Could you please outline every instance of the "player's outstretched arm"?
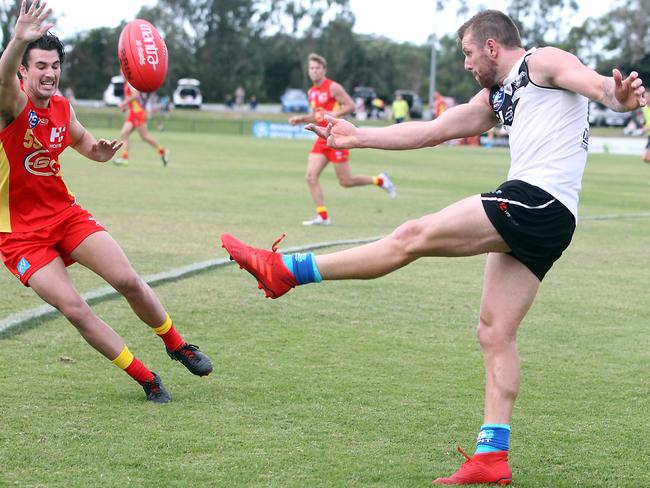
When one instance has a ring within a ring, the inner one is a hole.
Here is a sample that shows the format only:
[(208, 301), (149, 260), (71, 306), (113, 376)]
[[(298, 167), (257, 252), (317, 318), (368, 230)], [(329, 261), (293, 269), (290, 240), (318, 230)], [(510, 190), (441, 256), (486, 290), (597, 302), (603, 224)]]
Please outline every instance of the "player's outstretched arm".
[(468, 103), (452, 107), (435, 120), (426, 122), (409, 122), (378, 128), (358, 128), (344, 120), (326, 116), (328, 127), (319, 127), (312, 124), (305, 126), (320, 137), (326, 139), (328, 146), (339, 149), (362, 148), (372, 148), (392, 150), (412, 149), (435, 146), (446, 141), (453, 139), (478, 135), (494, 127), (497, 121), (493, 112), (488, 103), (488, 90), (483, 90)]
[(51, 9), (45, 9), (46, 5), (38, 0), (34, 0), (28, 10), (26, 6), (26, 1), (22, 0), (20, 11), (12, 37), (0, 58), (0, 112), (2, 116), (0, 123), (3, 128), (15, 118), (25, 106), (27, 101), (26, 95), (21, 91), (17, 75), (18, 70), (27, 45), (40, 37), (54, 25), (45, 21), (51, 13)]
[(631, 72), (625, 79), (618, 69), (614, 69), (611, 77), (603, 76), (583, 64), (574, 55), (560, 49), (551, 47), (547, 47), (538, 50), (529, 58), (529, 70), (532, 81), (538, 84), (569, 90), (601, 103), (615, 111), (622, 112), (634, 110), (647, 104), (644, 94), (645, 90), (641, 79), (636, 71)]
[(110, 160), (124, 143), (120, 141), (102, 139), (96, 140), (77, 119), (71, 106), (70, 134), (71, 138), (71, 145), (74, 149), (87, 158), (99, 162), (105, 162)]

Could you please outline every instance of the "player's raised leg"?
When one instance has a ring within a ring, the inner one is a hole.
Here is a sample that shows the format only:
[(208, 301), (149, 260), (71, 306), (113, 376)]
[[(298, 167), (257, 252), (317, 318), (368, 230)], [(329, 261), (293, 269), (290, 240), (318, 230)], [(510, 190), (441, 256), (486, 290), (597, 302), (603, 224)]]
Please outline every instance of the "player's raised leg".
[(267, 297), (276, 298), (298, 285), (324, 280), (353, 279), (372, 279), (382, 276), (402, 267), (421, 257), (428, 256), (470, 256), (490, 251), (509, 252), (508, 247), (489, 221), (481, 203), (480, 196), (476, 195), (457, 202), (436, 213), (403, 224), (389, 235), (378, 241), (338, 252), (316, 256), (311, 253), (284, 255), (275, 252), (275, 247), (270, 251), (250, 247), (228, 233), (221, 236), (223, 246), (234, 260), (257, 279), (259, 287), (265, 290)]
[(182, 337), (176, 330), (171, 320), (154, 291), (133, 269), (126, 256), (115, 240), (106, 232), (98, 232), (89, 236), (71, 253), (71, 257), (81, 264), (87, 267), (99, 275), (124, 296), (137, 316), (150, 327), (163, 340), (168, 354), (171, 358), (179, 361), (192, 373), (199, 376), (208, 375), (212, 370), (212, 364), (208, 357), (198, 350), (197, 346), (185, 342)]

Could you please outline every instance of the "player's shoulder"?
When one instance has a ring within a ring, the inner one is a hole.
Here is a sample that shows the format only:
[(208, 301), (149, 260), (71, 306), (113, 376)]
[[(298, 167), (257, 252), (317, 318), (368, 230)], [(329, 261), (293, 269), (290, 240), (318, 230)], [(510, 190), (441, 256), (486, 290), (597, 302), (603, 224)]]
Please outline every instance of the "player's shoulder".
[(532, 65), (542, 67), (553, 67), (568, 61), (572, 61), (576, 59), (576, 56), (562, 49), (551, 46), (544, 46), (536, 49), (527, 56), (527, 63), (529, 67)]

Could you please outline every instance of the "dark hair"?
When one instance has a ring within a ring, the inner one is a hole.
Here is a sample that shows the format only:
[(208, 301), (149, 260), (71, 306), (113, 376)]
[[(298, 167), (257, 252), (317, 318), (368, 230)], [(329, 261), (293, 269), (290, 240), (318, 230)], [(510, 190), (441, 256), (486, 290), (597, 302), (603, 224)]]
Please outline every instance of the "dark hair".
[(45, 34), (36, 40), (29, 43), (23, 55), (21, 63), (24, 67), (28, 68), (28, 62), (29, 54), (32, 49), (39, 49), (48, 51), (55, 50), (58, 52), (59, 62), (63, 63), (65, 55), (63, 44), (57, 36), (47, 31)]
[(483, 45), (487, 39), (494, 39), (500, 44), (508, 48), (513, 48), (522, 47), (520, 35), (518, 30), (512, 19), (502, 12), (495, 10), (485, 10), (478, 13), (471, 18), (460, 27), (457, 32), (459, 42), (461, 42), (466, 34), (470, 32), (473, 40), (476, 44)]

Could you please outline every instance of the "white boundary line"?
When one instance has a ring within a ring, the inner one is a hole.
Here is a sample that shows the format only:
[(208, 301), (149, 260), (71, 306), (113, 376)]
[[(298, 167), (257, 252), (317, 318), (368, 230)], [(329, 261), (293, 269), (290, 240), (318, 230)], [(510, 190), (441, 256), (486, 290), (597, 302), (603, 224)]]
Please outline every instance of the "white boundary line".
[[(142, 277), (151, 286), (170, 281), (174, 281), (199, 272), (235, 263), (228, 258), (222, 258), (199, 262), (151, 275)], [(36, 307), (12, 314), (0, 321), (0, 334), (33, 320), (40, 319), (47, 319), (59, 314), (58, 310), (47, 304)], [(300, 252), (344, 245), (355, 245), (373, 242), (382, 238), (384, 236), (376, 236), (367, 238), (322, 242), (280, 249), (278, 251), (283, 253)], [(112, 287), (107, 286), (82, 294), (82, 298), (88, 302), (97, 302), (118, 295)]]

